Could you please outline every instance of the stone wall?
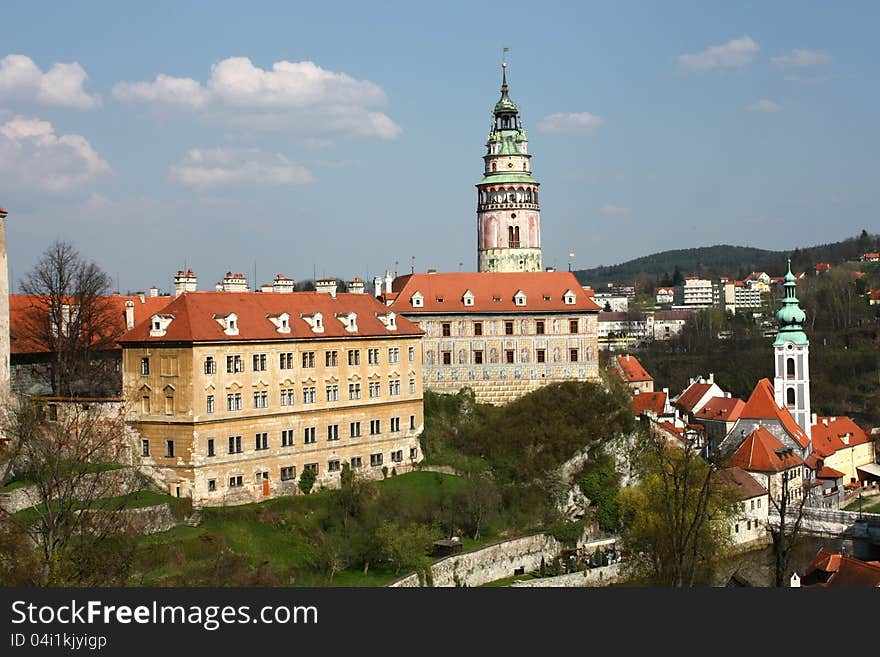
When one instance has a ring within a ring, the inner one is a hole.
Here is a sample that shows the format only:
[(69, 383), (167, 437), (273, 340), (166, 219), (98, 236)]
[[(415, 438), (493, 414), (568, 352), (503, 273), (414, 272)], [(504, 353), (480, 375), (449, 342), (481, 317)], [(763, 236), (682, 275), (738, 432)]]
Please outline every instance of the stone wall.
[(621, 565), (620, 563), (594, 568), (588, 568), (582, 572), (573, 573), (552, 577), (546, 577), (511, 583), (511, 587), (601, 587), (615, 583), (620, 579)]
[[(100, 492), (102, 497), (114, 497), (131, 493), (145, 488), (145, 479), (135, 468), (121, 468), (85, 475), (79, 482), (74, 496), (82, 498), (93, 497), (95, 493), (90, 490), (95, 485)], [(38, 488), (34, 485), (26, 485), (4, 493), (0, 493), (0, 507), (10, 513), (14, 513), (41, 503)]]
[[(542, 558), (548, 562), (561, 552), (561, 544), (553, 537), (546, 534), (536, 534), (493, 544), (475, 551), (452, 555), (436, 562), (431, 568), (434, 587), (468, 586), (473, 587), (514, 575), (517, 568), (527, 572), (539, 569)], [(420, 587), (418, 575), (414, 573), (392, 583), (389, 587)]]

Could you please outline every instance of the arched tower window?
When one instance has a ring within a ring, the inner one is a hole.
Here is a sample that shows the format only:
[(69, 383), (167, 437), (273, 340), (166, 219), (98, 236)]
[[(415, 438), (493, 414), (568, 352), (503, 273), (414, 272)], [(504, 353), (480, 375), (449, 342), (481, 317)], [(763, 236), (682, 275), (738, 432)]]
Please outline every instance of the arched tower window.
[(786, 373), (788, 377), (793, 378), (795, 377), (795, 362), (794, 358), (788, 358), (786, 362)]
[(497, 168), (497, 164), (496, 162), (492, 162), (491, 169), (494, 173), (495, 172)]
[(788, 406), (795, 406), (796, 402), (795, 397), (795, 392), (794, 388), (788, 388), (786, 392), (786, 402)]

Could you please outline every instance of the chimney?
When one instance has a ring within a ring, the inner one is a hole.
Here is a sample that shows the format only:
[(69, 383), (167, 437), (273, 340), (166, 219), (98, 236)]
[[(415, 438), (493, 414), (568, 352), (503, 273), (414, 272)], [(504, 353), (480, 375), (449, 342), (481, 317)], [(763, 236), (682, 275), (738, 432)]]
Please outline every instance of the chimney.
[(434, 268), (430, 268), (425, 272), (428, 274), (436, 274), (437, 270)]
[(215, 285), (215, 291), (223, 291), (223, 286), (221, 282), (217, 282)]
[(274, 293), (291, 293), (294, 291), (295, 281), (281, 274), (277, 274), (272, 285)]
[(332, 298), (336, 299), (337, 281), (334, 279), (321, 279), (316, 281), (316, 291), (319, 293), (324, 293), (329, 294)]
[(812, 413), (811, 420), (811, 426), (813, 426), (817, 424), (817, 419), (818, 421), (817, 415), (816, 413)]
[(262, 284), (259, 291), (262, 293), (272, 293), (274, 290), (274, 286), (271, 284)]
[(125, 303), (125, 313), (126, 327), (128, 331), (134, 328), (135, 321), (134, 306), (134, 302), (128, 299)]
[(839, 436), (844, 445), (849, 445), (850, 443), (850, 438), (851, 434), (849, 433), (844, 433)]
[(545, 268), (545, 272), (551, 273), (556, 272), (556, 267), (549, 266)]
[(392, 290), (392, 285), (394, 277), (391, 271), (386, 271), (385, 276), (385, 290), (386, 294), (390, 294)]
[(710, 371), (708, 378), (708, 383), (713, 384), (714, 382), (714, 373), (711, 373)]
[(827, 417), (823, 418), (822, 417), (822, 422), (825, 427), (828, 427), (829, 422)]
[(374, 285), (374, 294), (377, 298), (382, 296), (382, 290), (383, 280), (381, 276), (376, 276), (373, 281)]
[(732, 397), (732, 394), (729, 392), (725, 392), (724, 397), (729, 399), (730, 398)]
[(349, 282), (348, 289), (349, 292), (355, 294), (363, 294), (365, 287), (363, 280), (358, 277), (356, 277)]
[(188, 269), (186, 272), (179, 270), (174, 278), (175, 296), (179, 296), (182, 292), (195, 292), (197, 289), (197, 279), (192, 269)]
[(140, 301), (142, 304), (145, 303), (145, 294), (143, 291), (139, 291), (137, 294), (139, 297)]
[(227, 292), (248, 292), (249, 290), (246, 277), (240, 273), (235, 273), (227, 272), (222, 283), (221, 290)]
[(631, 361), (630, 360), (630, 355), (628, 354), (627, 353), (626, 358), (627, 362)]
[(151, 298), (155, 298), (159, 296), (159, 292), (158, 288), (154, 285), (150, 287), (150, 296)]

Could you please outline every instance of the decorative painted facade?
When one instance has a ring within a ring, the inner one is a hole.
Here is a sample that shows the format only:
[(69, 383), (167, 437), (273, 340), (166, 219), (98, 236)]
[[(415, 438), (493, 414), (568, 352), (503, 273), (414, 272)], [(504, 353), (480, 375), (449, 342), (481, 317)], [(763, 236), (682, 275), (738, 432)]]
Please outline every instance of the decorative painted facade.
[(520, 119), (517, 105), (509, 98), (505, 63), (503, 67), (503, 80), (500, 99), (493, 109), (493, 124), (487, 140), (487, 153), (484, 157), (484, 176), (477, 185), (477, 220), (478, 272), (541, 272), (542, 266), (538, 181), (532, 177), (527, 138)]
[(391, 309), (413, 321), (426, 333), (422, 341), (424, 387), (435, 391), (454, 393), (466, 386), (474, 390), (477, 401), (497, 404), (506, 403), (551, 382), (567, 380), (594, 380), (599, 378), (598, 347), (598, 307), (570, 272), (488, 273), (433, 273), (402, 276), (393, 281), (392, 294), (384, 296)]
[(418, 437), (423, 427), (420, 329), (364, 294), (337, 294), (333, 291), (278, 294), (222, 292), (185, 292), (120, 339), (123, 349), (123, 385), (130, 412), (129, 421), (139, 432), (141, 463), (165, 482), (171, 495), (190, 496), (197, 505), (238, 504), (295, 492), (304, 468), (317, 472), (316, 486), (337, 487), (343, 462), (371, 477), (381, 477), (383, 468), (405, 472), (421, 459)]

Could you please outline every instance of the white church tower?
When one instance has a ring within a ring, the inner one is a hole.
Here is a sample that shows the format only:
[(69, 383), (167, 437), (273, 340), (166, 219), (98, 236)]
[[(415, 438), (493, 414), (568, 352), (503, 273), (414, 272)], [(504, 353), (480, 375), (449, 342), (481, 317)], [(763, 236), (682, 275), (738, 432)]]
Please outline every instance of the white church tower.
[(792, 273), (789, 258), (788, 271), (784, 280), (785, 294), (781, 307), (776, 316), (779, 326), (779, 331), (774, 342), (775, 374), (774, 382), (775, 400), (778, 406), (787, 408), (800, 427), (811, 437), (811, 416), (809, 362), (809, 342), (803, 330), (803, 323), (806, 317), (796, 297), (796, 279)]

